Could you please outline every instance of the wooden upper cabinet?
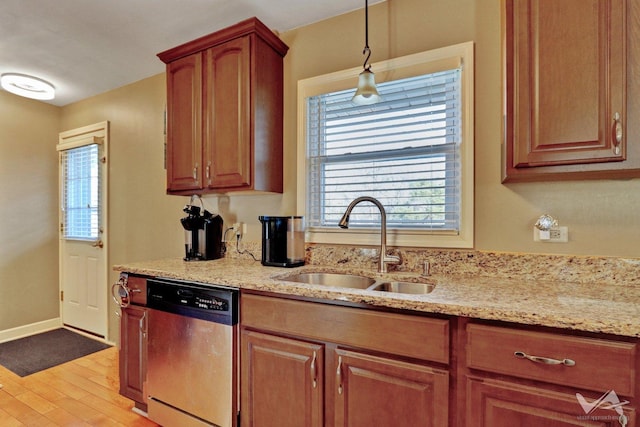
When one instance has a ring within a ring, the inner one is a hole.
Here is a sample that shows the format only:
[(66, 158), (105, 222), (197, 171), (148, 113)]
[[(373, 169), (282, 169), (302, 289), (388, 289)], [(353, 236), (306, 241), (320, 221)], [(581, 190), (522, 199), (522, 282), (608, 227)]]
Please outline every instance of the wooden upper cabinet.
[(173, 191), (188, 190), (196, 190), (202, 188), (202, 134), (201, 130), (202, 62), (200, 55), (191, 55), (177, 60), (167, 65), (167, 84), (170, 89), (167, 94), (167, 141), (167, 159), (166, 163), (167, 171), (168, 188)]
[(250, 53), (251, 39), (249, 35), (209, 49), (205, 53), (206, 66), (205, 70), (206, 76), (205, 108), (206, 114), (205, 143), (205, 158), (207, 162), (206, 186), (212, 189), (230, 187), (247, 187), (251, 185), (251, 140), (250, 77)]
[(611, 164), (623, 162), (627, 159), (626, 105), (626, 0), (505, 0), (505, 116), (505, 181), (557, 179), (562, 177), (587, 178), (589, 173), (621, 168)]
[(168, 194), (221, 193), (240, 191), (283, 192), (283, 161), (282, 157), (283, 119), (283, 60), (288, 48), (275, 34), (256, 18), (251, 18), (232, 26), (158, 54), (159, 58), (167, 64), (167, 189)]

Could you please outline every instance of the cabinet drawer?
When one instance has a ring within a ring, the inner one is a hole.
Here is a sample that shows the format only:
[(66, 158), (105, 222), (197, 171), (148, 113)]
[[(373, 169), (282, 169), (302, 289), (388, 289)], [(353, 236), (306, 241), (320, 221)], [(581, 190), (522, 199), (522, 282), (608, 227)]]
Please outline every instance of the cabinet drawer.
[(147, 301), (147, 283), (146, 278), (137, 276), (129, 275), (127, 279), (127, 285), (130, 290), (130, 300), (131, 304), (140, 305), (146, 305)]
[[(633, 396), (635, 388), (635, 370), (636, 344), (609, 340), (569, 336), (544, 332), (536, 332), (473, 324), (468, 324), (467, 329), (467, 366), (471, 368), (508, 375), (597, 391), (615, 390), (620, 395)], [(559, 361), (568, 359), (576, 363), (571, 366), (562, 363), (554, 364), (533, 361), (523, 357), (523, 355), (547, 358)], [(515, 356), (518, 351), (521, 357)]]
[(449, 364), (449, 321), (444, 319), (436, 319), (419, 316), (383, 312), (357, 308), (335, 306), (326, 304), (298, 301), (248, 294), (241, 294), (241, 326), (255, 328), (285, 334), (289, 334), (314, 340), (324, 341), (442, 363)]

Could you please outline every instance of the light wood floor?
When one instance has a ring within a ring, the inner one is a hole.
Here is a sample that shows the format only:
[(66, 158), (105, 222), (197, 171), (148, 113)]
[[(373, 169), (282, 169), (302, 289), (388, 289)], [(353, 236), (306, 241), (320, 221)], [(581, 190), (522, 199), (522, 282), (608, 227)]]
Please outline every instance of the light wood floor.
[(118, 349), (113, 347), (87, 356), (22, 378), (0, 365), (0, 382), (3, 386), (0, 390), (0, 427), (15, 427), (30, 426), (39, 427), (62, 426), (66, 427), (107, 426), (132, 426), (149, 427), (158, 425), (131, 411), (134, 402), (119, 395), (118, 390)]

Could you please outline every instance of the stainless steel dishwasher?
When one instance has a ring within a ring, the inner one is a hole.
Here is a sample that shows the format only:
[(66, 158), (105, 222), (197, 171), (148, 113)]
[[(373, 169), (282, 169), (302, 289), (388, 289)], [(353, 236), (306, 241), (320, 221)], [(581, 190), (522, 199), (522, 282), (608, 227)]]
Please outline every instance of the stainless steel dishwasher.
[(165, 427), (215, 426), (224, 427), (236, 427), (238, 414), (238, 289), (184, 282), (166, 279), (149, 279), (147, 283), (149, 316), (148, 329), (148, 353), (147, 376), (148, 410), (149, 418)]

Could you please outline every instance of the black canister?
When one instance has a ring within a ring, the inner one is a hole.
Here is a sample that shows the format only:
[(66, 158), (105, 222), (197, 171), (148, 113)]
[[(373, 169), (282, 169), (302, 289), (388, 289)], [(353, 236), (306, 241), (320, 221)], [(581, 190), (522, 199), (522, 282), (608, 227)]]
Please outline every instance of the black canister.
[(262, 224), (262, 265), (268, 266), (289, 267), (295, 267), (304, 265), (304, 259), (305, 255), (304, 246), (304, 225), (302, 216), (259, 216), (258, 218)]

